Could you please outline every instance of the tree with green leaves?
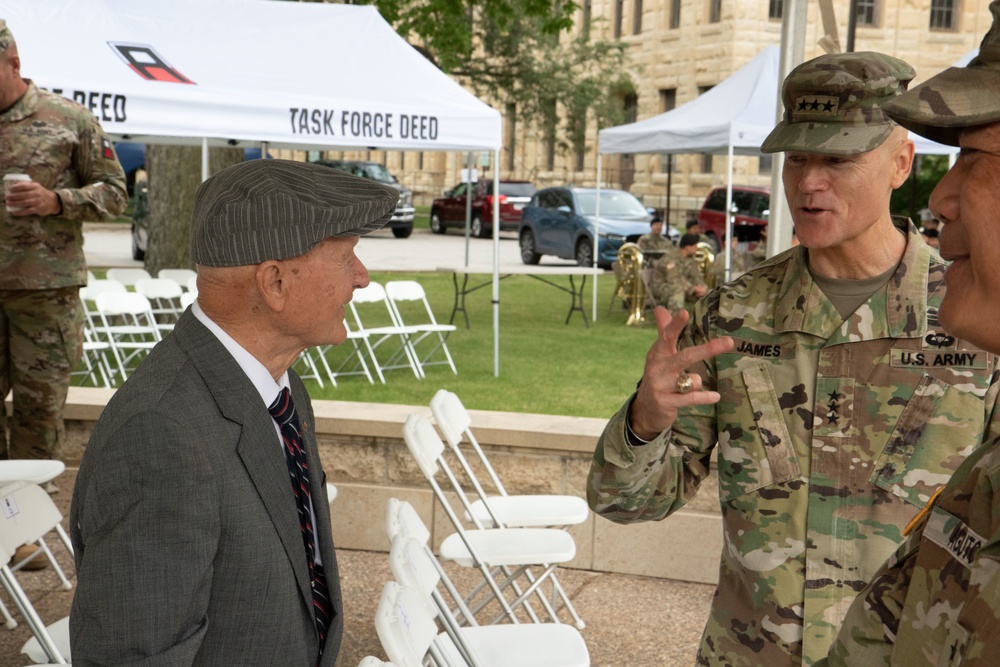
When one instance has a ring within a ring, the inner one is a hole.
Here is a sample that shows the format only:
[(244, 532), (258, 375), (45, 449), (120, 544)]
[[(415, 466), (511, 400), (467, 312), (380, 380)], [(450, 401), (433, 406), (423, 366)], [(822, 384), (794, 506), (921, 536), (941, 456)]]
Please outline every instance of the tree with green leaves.
[(632, 81), (624, 71), (626, 62), (625, 43), (591, 38), (590, 25), (584, 25), (578, 36), (572, 36), (578, 5), (570, 1), (546, 0), (372, 0), (382, 15), (399, 33), (441, 69), (461, 82), (478, 96), (506, 110), (513, 105), (520, 120), (539, 127), (546, 136), (555, 138), (560, 148), (584, 152), (588, 117), (605, 127), (622, 121), (621, 91), (633, 89)]

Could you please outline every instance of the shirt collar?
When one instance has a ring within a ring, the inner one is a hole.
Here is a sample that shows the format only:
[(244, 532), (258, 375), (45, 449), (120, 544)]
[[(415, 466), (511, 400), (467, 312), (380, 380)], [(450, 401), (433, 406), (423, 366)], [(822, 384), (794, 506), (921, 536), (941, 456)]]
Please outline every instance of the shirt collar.
[(264, 365), (237, 342), (217, 324), (208, 317), (203, 311), (196, 300), (191, 307), (192, 313), (224, 346), (257, 390), (265, 406), (270, 406), (282, 388), (289, 388), (288, 371), (284, 372), (276, 383)]

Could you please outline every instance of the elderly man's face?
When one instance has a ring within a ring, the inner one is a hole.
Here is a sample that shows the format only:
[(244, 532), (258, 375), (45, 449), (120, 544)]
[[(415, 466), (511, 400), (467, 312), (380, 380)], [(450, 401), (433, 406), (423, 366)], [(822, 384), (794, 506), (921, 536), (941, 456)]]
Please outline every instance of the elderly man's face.
[(897, 128), (880, 146), (866, 153), (852, 156), (834, 156), (796, 151), (787, 151), (783, 171), (783, 181), (790, 210), (799, 240), (805, 247), (817, 249), (838, 247), (863, 238), (865, 233), (878, 222), (889, 215), (889, 200), (892, 191), (904, 182), (909, 173), (912, 156), (912, 144), (907, 140), (905, 131)]
[(1000, 328), (995, 324), (1000, 316), (996, 298), (1000, 290), (1000, 224), (996, 213), (1000, 208), (1000, 122), (963, 132), (960, 138), (961, 152), (954, 165), (938, 184), (930, 197), (930, 208), (938, 219), (944, 223), (940, 235), (940, 250), (942, 257), (953, 262), (944, 275), (947, 291), (939, 312), (940, 322), (949, 333), (971, 341), (994, 352), (1000, 352)]
[(354, 290), (369, 285), (368, 271), (354, 252), (359, 237), (338, 238), (327, 238), (303, 256), (288, 260), (294, 279), (290, 300), (285, 319), (289, 332), (298, 337), (304, 347), (333, 344), (338, 345), (346, 340), (347, 332), (344, 326), (345, 306), (352, 299)]

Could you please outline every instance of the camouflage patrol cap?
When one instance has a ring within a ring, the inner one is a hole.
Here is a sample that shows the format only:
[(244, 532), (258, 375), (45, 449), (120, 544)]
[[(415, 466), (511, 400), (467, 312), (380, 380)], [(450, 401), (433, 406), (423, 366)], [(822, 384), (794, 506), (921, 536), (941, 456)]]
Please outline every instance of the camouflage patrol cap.
[(801, 64), (792, 70), (786, 78), (782, 88), (782, 98), (785, 111), (782, 119), (761, 145), (761, 152), (768, 153), (792, 150), (831, 155), (854, 155), (870, 151), (882, 144), (897, 125), (883, 113), (882, 105), (902, 93), (915, 74), (912, 67), (899, 59), (873, 51), (823, 55)]
[(254, 265), (270, 260), (284, 260), (303, 255), (326, 238), (359, 236), (383, 227), (393, 215), (399, 194), (394, 188), (321, 165), (287, 160), (262, 159), (241, 163), (223, 170), (203, 182), (196, 192), (191, 230), (191, 259), (198, 265), (221, 267)]
[(0, 53), (5, 52), (10, 45), (15, 41), (11, 32), (4, 19), (0, 19)]
[(958, 146), (960, 132), (966, 128), (1000, 122), (1000, 0), (995, 0), (989, 5), (993, 16), (993, 24), (981, 43), (978, 55), (963, 68), (951, 67), (924, 82), (886, 106), (885, 111), (899, 124), (925, 137), (944, 144)]

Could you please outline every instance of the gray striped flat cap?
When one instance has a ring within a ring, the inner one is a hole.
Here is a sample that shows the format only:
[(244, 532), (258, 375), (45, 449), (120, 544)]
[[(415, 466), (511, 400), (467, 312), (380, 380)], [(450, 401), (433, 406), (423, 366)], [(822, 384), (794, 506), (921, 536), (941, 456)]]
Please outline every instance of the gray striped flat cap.
[(259, 159), (232, 166), (210, 177), (197, 189), (191, 228), (191, 259), (197, 265), (221, 267), (254, 265), (270, 260), (283, 260), (303, 255), (326, 238), (359, 236), (383, 227), (392, 216), (399, 194), (394, 188), (323, 166), (287, 160)]

